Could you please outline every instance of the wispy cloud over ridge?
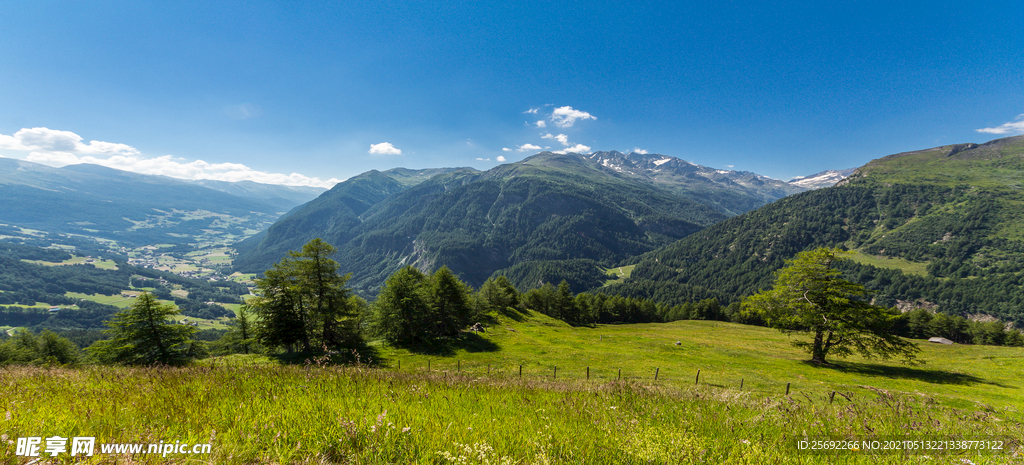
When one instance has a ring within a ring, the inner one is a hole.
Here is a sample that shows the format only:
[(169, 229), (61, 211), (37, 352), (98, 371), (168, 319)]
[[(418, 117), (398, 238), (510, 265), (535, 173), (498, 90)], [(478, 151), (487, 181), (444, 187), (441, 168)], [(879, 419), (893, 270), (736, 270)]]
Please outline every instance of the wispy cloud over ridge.
[(996, 127), (977, 129), (976, 132), (992, 134), (1024, 134), (1024, 114), (1022, 114), (1017, 116), (1016, 121), (1008, 122)]
[(28, 152), (25, 160), (56, 167), (86, 163), (142, 174), (159, 175), (182, 179), (198, 179), (234, 182), (249, 181), (258, 183), (329, 188), (343, 180), (334, 178), (325, 180), (296, 173), (286, 174), (255, 170), (243, 164), (233, 163), (211, 163), (201, 160), (189, 161), (169, 155), (157, 157), (145, 157), (135, 148), (126, 144), (97, 141), (83, 142), (83, 138), (72, 132), (39, 127), (22, 129), (12, 135), (0, 135), (0, 150)]

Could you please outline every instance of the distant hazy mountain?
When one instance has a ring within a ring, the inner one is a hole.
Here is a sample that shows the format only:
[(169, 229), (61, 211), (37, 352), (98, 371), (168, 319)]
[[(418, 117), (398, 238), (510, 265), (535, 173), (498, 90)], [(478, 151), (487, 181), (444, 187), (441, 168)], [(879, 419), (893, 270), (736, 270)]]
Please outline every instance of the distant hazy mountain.
[(833, 186), (842, 180), (846, 178), (856, 171), (856, 167), (842, 170), (827, 170), (812, 175), (797, 177), (789, 181), (789, 184), (809, 189), (816, 189)]
[[(58, 233), (73, 233), (123, 241), (128, 244), (178, 243), (194, 241), (196, 237), (215, 230), (218, 234), (241, 238), (266, 227), (284, 211), (300, 203), (301, 199), (273, 195), (275, 188), (249, 183), (238, 188), (250, 192), (244, 197), (168, 177), (137, 174), (96, 165), (82, 164), (56, 168), (14, 159), (0, 157), (0, 222)], [(221, 185), (221, 189), (228, 190), (231, 186)]]
[(231, 182), (211, 180), (186, 180), (186, 182), (202, 186), (241, 197), (260, 201), (278, 208), (280, 212), (285, 212), (299, 205), (308, 202), (328, 190), (324, 188), (305, 186), (289, 186), (265, 184), (248, 181)]
[[(604, 266), (671, 242), (742, 211), (759, 206), (802, 188), (751, 173), (713, 170), (666, 156), (604, 152), (588, 155), (543, 152), (516, 163), (504, 164), (482, 173), (468, 168), (437, 174), (426, 180), (427, 173), (414, 172), (411, 178), (401, 176), (408, 170), (373, 171), (350, 179), (284, 217), (262, 235), (240, 244), (236, 266), (244, 271), (259, 272), (316, 236), (340, 248), (336, 258), (345, 272), (353, 272), (352, 286), (372, 295), (388, 275), (407, 263), (429, 271), (445, 265), (476, 286), (496, 271), (515, 266), (517, 276), (537, 276), (526, 268), (536, 266), (550, 267), (556, 260), (587, 259)], [(422, 181), (411, 185), (402, 185), (402, 178)]]
[(856, 250), (859, 264), (846, 266), (849, 276), (877, 291), (876, 301), (885, 305), (936, 306), (939, 310), (962, 315), (984, 314), (1024, 324), (1024, 208), (1024, 135), (978, 144), (958, 144), (892, 155), (872, 161), (854, 172), (836, 187), (801, 193), (722, 222), (643, 256), (625, 283), (613, 286), (607, 291), (677, 303), (715, 297), (725, 304), (771, 286), (774, 271), (801, 251), (823, 246), (841, 246)]

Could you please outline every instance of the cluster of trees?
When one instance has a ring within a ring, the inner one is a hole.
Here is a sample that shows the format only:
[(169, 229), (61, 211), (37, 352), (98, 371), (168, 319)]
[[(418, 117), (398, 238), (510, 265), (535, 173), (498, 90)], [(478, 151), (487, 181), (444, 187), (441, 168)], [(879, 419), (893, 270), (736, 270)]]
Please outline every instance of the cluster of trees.
[(461, 330), (470, 325), (478, 313), (472, 297), (472, 289), (460, 280), (446, 267), (441, 268), (431, 275), (427, 275), (412, 266), (405, 266), (388, 278), (371, 309), (371, 326), (373, 333), (392, 343), (400, 344), (433, 343), (441, 339), (457, 336)]
[(79, 364), (81, 357), (79, 349), (69, 340), (60, 336), (46, 329), (37, 335), (27, 330), (20, 330), (0, 344), (0, 365), (14, 364), (23, 365), (58, 365), (73, 366)]
[(338, 274), (338, 264), (328, 257), (336, 251), (334, 247), (318, 238), (306, 243), (299, 252), (293, 251), (265, 272), (263, 278), (255, 279), (258, 297), (247, 302), (245, 306), (257, 316), (254, 331), (255, 338), (267, 348), (283, 348), (290, 352), (297, 348), (307, 352), (322, 349), (332, 349), (352, 345), (358, 337), (358, 316), (366, 305), (364, 300), (352, 294), (345, 284), (351, 276)]
[(1006, 323), (998, 320), (992, 321), (972, 321), (960, 316), (953, 316), (941, 313), (934, 313), (925, 309), (914, 309), (899, 316), (892, 330), (897, 334), (905, 337), (919, 339), (935, 337), (943, 337), (957, 343), (968, 344), (991, 345), (1024, 346), (1024, 334), (1012, 327), (1008, 328)]
[[(170, 318), (180, 311), (174, 305), (161, 303), (156, 295), (147, 292), (107, 322), (106, 339), (87, 332), (75, 336), (79, 341), (93, 342), (85, 351), (97, 363), (181, 365), (213, 352), (218, 354), (289, 351), (332, 351), (361, 345), (364, 329), (392, 344), (433, 345), (459, 336), (461, 331), (487, 313), (531, 309), (573, 324), (664, 322), (686, 319), (718, 320), (771, 326), (783, 331), (811, 334), (811, 340), (797, 343), (807, 349), (815, 363), (826, 363), (826, 357), (852, 354), (896, 356), (913, 363), (916, 348), (898, 336), (913, 338), (943, 336), (960, 343), (1024, 345), (1024, 336), (1000, 322), (973, 322), (957, 317), (917, 310), (902, 314), (872, 301), (865, 287), (850, 280), (844, 271), (846, 251), (824, 247), (798, 254), (776, 273), (772, 288), (724, 306), (715, 298), (669, 306), (649, 300), (598, 293), (573, 293), (567, 280), (520, 293), (506, 276), (491, 276), (476, 292), (445, 266), (430, 275), (408, 265), (389, 276), (372, 306), (345, 287), (350, 276), (338, 274), (339, 265), (329, 258), (335, 248), (316, 238), (278, 262), (256, 281), (258, 294), (239, 310), (229, 331), (200, 334), (191, 326), (177, 324)], [(0, 363), (75, 364), (83, 360), (72, 342), (46, 330), (38, 336), (24, 330), (0, 345)]]

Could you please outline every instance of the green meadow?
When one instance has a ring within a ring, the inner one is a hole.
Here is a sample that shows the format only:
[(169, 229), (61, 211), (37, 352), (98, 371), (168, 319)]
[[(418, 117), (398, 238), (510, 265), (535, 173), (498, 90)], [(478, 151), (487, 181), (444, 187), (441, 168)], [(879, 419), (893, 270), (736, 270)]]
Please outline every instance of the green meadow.
[[(0, 381), (0, 397), (6, 404), (0, 432), (9, 439), (30, 436), (95, 436), (98, 443), (211, 443), (209, 455), (97, 456), (79, 463), (402, 463), (446, 464), (905, 463), (1010, 463), (1023, 432), (1024, 348), (919, 344), (924, 365), (906, 366), (893, 362), (851, 358), (827, 367), (812, 367), (786, 336), (769, 329), (720, 322), (692, 321), (658, 324), (573, 327), (539, 314), (512, 312), (492, 317), (483, 333), (465, 333), (455, 346), (427, 351), (372, 343), (358, 355), (359, 364), (331, 365), (325, 358), (232, 356), (208, 359), (188, 368), (5, 368)], [(798, 450), (799, 440), (924, 441), (974, 439), (1002, 441), (1002, 450), (887, 452), (860, 448), (818, 453)], [(8, 463), (28, 463), (13, 456), (14, 443), (0, 444)]]

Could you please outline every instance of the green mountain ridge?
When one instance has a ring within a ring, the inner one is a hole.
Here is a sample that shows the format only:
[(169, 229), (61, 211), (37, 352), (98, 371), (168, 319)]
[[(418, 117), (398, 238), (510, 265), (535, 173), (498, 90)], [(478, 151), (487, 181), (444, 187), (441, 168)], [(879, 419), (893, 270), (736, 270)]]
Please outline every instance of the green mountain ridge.
[[(343, 270), (353, 271), (353, 287), (372, 295), (388, 275), (407, 263), (427, 271), (446, 265), (471, 284), (478, 285), (494, 273), (513, 266), (523, 278), (538, 276), (529, 266), (550, 266), (551, 261), (583, 259), (593, 260), (593, 276), (604, 279), (597, 265), (606, 266), (669, 243), (730, 216), (731, 211), (717, 204), (718, 199), (705, 192), (690, 192), (679, 183), (649, 179), (610, 168), (596, 156), (543, 152), (516, 163), (502, 164), (488, 171), (458, 170), (433, 175), (430, 179), (400, 190), (393, 174), (369, 172), (351, 179), (278, 221), (254, 246), (255, 238), (241, 245), (236, 267), (247, 272), (262, 272), (288, 250), (296, 250), (306, 241), (318, 236), (340, 248), (336, 258)], [(750, 193), (750, 189), (738, 187), (734, 190), (748, 205), (762, 205), (766, 200)], [(596, 277), (580, 277), (575, 289), (590, 288)], [(565, 270), (576, 274), (578, 262)], [(653, 154), (658, 160), (672, 158)]]
[[(1024, 191), (1024, 135), (979, 144), (960, 144), (897, 154), (874, 160), (834, 187), (797, 194), (720, 223), (670, 245), (645, 254), (625, 283), (609, 286), (605, 291), (658, 300), (669, 304), (715, 297), (725, 304), (771, 285), (774, 271), (800, 251), (822, 246), (842, 246), (861, 252), (854, 263), (846, 265), (849, 275), (879, 292), (875, 298), (883, 304), (934, 307), (948, 313), (970, 316), (988, 315), (1024, 324)], [(927, 270), (923, 275), (901, 272), (899, 262)], [(871, 264), (888, 264), (883, 269)]]

